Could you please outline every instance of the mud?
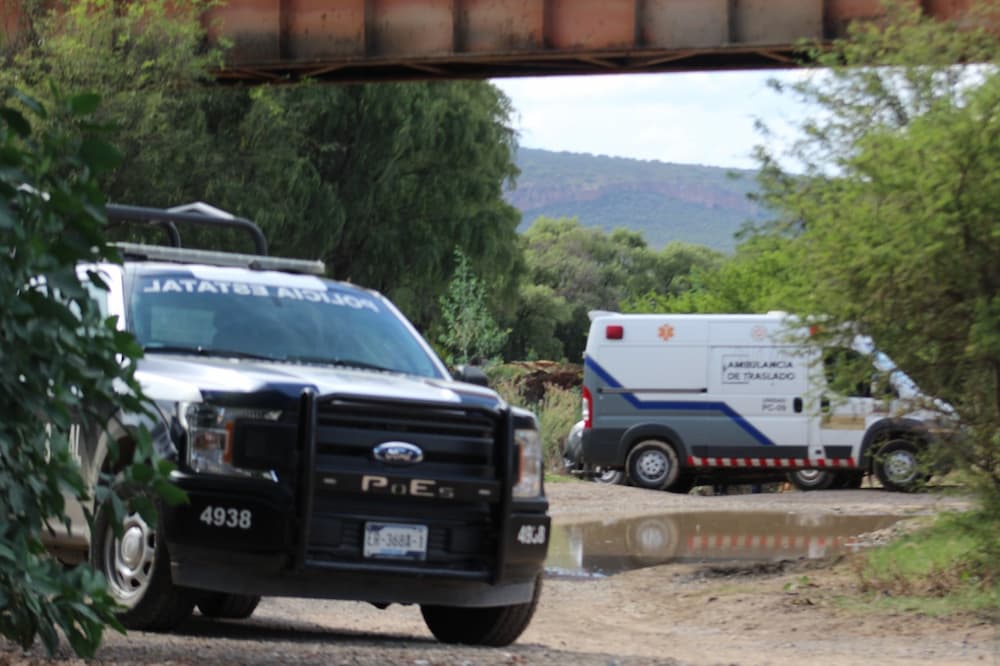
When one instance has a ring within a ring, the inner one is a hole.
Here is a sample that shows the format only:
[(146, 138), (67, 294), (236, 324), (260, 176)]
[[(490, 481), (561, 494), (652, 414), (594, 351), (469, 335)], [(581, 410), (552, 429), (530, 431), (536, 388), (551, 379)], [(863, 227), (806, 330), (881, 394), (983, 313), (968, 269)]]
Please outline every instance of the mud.
[(864, 544), (857, 536), (886, 528), (900, 520), (894, 516), (851, 515), (806, 515), (770, 512), (702, 511), (643, 516), (556, 526), (553, 530), (546, 567), (548, 576), (577, 577), (607, 576), (630, 570), (673, 563), (770, 562), (785, 560), (818, 559), (858, 550)]

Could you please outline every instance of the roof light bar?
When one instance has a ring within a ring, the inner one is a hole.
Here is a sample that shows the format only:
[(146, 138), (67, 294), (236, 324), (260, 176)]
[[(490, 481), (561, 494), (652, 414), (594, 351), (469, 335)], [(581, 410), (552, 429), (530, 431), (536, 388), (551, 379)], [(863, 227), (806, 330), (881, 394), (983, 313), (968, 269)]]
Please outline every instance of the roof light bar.
[(230, 253), (174, 247), (157, 246), (122, 242), (110, 244), (118, 249), (123, 256), (127, 257), (174, 263), (197, 263), (218, 266), (228, 266), (248, 268), (258, 270), (272, 270), (321, 276), (326, 274), (325, 262), (234, 253)]

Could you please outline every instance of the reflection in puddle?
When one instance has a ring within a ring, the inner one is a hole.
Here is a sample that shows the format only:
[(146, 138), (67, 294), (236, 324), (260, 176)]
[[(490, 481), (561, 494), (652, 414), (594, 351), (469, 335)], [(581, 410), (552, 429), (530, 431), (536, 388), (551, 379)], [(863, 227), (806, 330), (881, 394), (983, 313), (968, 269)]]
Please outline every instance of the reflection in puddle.
[(819, 558), (855, 549), (858, 535), (887, 527), (900, 519), (892, 516), (864, 516), (804, 515), (779, 513), (751, 513), (702, 512), (641, 517), (623, 520), (554, 526), (546, 566), (548, 575), (579, 577), (607, 576), (624, 571), (667, 563), (738, 561), (770, 562), (784, 559)]

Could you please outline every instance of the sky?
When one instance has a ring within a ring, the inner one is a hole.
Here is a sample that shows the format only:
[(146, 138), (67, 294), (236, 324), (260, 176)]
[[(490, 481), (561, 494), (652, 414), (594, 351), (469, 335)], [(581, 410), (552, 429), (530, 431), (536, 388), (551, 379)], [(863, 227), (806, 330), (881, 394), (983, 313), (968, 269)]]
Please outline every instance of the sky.
[(793, 127), (803, 120), (808, 109), (793, 100), (789, 93), (779, 94), (765, 85), (769, 77), (789, 81), (803, 73), (785, 70), (760, 71), (601, 75), (495, 79), (491, 81), (509, 96), (515, 109), (514, 120), (522, 147), (734, 168), (756, 168), (752, 155), (753, 148), (765, 139), (754, 127), (755, 119), (763, 120), (776, 134), (768, 139), (768, 147), (779, 151), (794, 135)]

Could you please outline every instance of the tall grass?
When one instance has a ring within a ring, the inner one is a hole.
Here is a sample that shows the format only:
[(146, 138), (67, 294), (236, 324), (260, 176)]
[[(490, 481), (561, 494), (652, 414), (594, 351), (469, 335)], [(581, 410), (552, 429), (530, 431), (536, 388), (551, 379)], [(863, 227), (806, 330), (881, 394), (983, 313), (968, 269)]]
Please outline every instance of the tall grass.
[(543, 399), (530, 403), (526, 402), (521, 389), (522, 385), (515, 376), (502, 376), (495, 379), (491, 385), (508, 403), (530, 409), (539, 420), (546, 469), (550, 471), (562, 471), (562, 452), (566, 437), (574, 423), (580, 418), (580, 396), (578, 390), (562, 388), (553, 384), (546, 384)]
[(963, 514), (946, 514), (937, 518), (934, 523), (881, 548), (875, 549), (856, 561), (855, 568), (863, 592), (871, 593), (881, 603), (935, 615), (960, 610), (981, 613), (994, 621), (1000, 620), (1000, 563), (993, 556), (996, 546), (996, 531), (982, 529), (983, 512), (972, 512)]

